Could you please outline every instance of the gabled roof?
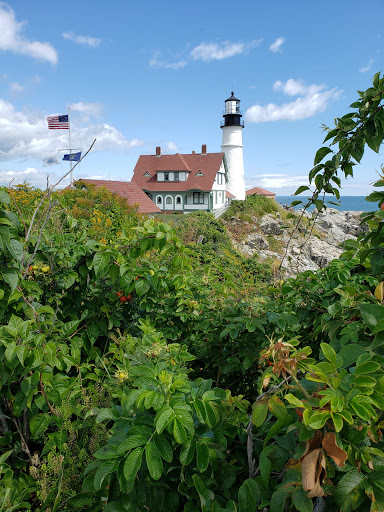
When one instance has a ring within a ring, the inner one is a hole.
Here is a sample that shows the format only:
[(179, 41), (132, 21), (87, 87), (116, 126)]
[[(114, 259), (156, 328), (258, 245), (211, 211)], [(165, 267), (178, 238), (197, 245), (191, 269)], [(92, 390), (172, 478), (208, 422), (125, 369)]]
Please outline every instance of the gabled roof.
[(143, 214), (158, 213), (161, 211), (137, 184), (129, 182), (88, 179), (80, 179), (86, 184), (92, 184), (98, 187), (103, 187), (112, 192), (126, 199), (130, 206), (138, 205), (138, 211)]
[[(184, 154), (182, 155), (177, 153), (174, 155), (141, 155), (135, 167), (132, 182), (136, 183), (143, 190), (156, 192), (169, 191), (187, 191), (192, 190), (211, 191), (216, 175), (219, 170), (224, 158), (224, 153)], [(187, 181), (172, 182), (174, 181), (160, 182), (157, 181), (157, 171), (187, 171)], [(150, 177), (143, 176), (147, 171), (153, 175)], [(196, 176), (200, 170), (204, 175)]]
[(227, 190), (226, 193), (226, 197), (229, 198), (235, 198), (236, 196), (232, 194), (232, 193)]
[(275, 196), (276, 194), (265, 189), (259, 187), (255, 187), (251, 189), (246, 191), (246, 194), (247, 196), (255, 194), (263, 196)]

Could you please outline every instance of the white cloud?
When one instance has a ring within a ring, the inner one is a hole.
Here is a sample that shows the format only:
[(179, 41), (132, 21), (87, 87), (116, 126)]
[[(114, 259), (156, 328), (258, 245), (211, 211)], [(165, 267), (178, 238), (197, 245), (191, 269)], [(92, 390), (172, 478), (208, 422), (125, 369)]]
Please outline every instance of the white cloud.
[(272, 121), (305, 119), (325, 110), (330, 102), (338, 99), (342, 91), (335, 88), (329, 89), (324, 85), (311, 84), (307, 86), (300, 80), (289, 79), (286, 83), (279, 81), (275, 82), (273, 89), (276, 92), (280, 91), (289, 96), (301, 95), (294, 101), (278, 105), (273, 103), (263, 106), (257, 104), (248, 109), (245, 114), (245, 119), (249, 122), (255, 122), (255, 123)]
[(57, 50), (49, 43), (44, 43), (36, 41), (28, 41), (22, 34), (23, 27), (25, 26), (25, 22), (19, 22), (16, 20), (14, 11), (3, 3), (0, 3), (0, 50), (13, 52), (17, 54), (26, 55), (41, 60), (47, 61), (52, 64), (56, 64), (58, 60)]
[(179, 151), (178, 147), (177, 146), (173, 141), (170, 141), (166, 143), (164, 150), (166, 153), (170, 153), (173, 154)]
[(175, 69), (179, 69), (184, 67), (187, 65), (187, 61), (185, 59), (181, 59), (173, 62), (168, 62), (164, 60), (160, 59), (160, 52), (156, 52), (152, 58), (149, 63), (150, 66), (156, 68)]
[(70, 41), (77, 43), (75, 44), (80, 44), (87, 45), (94, 48), (99, 46), (101, 44), (102, 40), (102, 39), (97, 38), (89, 36), (85, 36), (77, 35), (71, 32), (67, 32), (63, 33), (63, 38), (67, 40), (72, 40)]
[(275, 175), (264, 175), (265, 177), (260, 176), (251, 180), (247, 180), (247, 188), (252, 188), (256, 186), (270, 190), (275, 191), (280, 189), (287, 188), (296, 190), (300, 186), (304, 184), (308, 186), (308, 175), (300, 175), (296, 176), (284, 175)]
[(285, 41), (285, 38), (283, 37), (279, 37), (270, 45), (269, 49), (274, 53), (280, 52), (281, 54), (281, 47)]
[[(68, 147), (68, 130), (48, 130), (45, 116), (40, 113), (20, 112), (16, 111), (11, 103), (0, 99), (0, 131), (2, 135), (0, 142), (0, 161), (7, 161), (17, 158), (30, 158), (43, 159), (53, 154), (59, 149)], [(101, 123), (96, 124), (80, 125), (77, 120), (74, 124), (72, 119), (71, 133), (73, 144), (77, 147), (82, 147), (84, 151), (88, 149), (93, 140), (98, 138), (92, 151), (115, 149), (128, 150), (143, 145), (143, 141), (136, 139), (129, 140), (113, 126)]]
[[(48, 178), (49, 185), (53, 185), (57, 183), (62, 176), (69, 170), (67, 169), (62, 170), (59, 166), (56, 166), (54, 171), (51, 167), (49, 171), (45, 171), (30, 167), (24, 170), (16, 170), (0, 171), (0, 186), (8, 186), (11, 182), (11, 187), (25, 182), (33, 186), (41, 189), (45, 189), (47, 185), (47, 176)], [(70, 183), (70, 177), (68, 177), (63, 179), (58, 188), (62, 188), (68, 186)]]
[(191, 50), (187, 55), (176, 60), (165, 60), (160, 58), (160, 52), (155, 52), (149, 63), (150, 67), (170, 69), (179, 69), (185, 67), (190, 60), (196, 61), (200, 60), (204, 62), (210, 62), (216, 60), (223, 60), (238, 55), (247, 53), (253, 48), (257, 47), (264, 39), (258, 39), (248, 43), (224, 41), (220, 43), (214, 43), (202, 42)]
[(360, 72), (364, 73), (371, 70), (372, 66), (374, 62), (374, 60), (375, 59), (371, 58), (366, 66), (359, 69)]
[(100, 117), (102, 112), (103, 108), (102, 104), (98, 103), (76, 102), (78, 103), (73, 103), (70, 107), (72, 112), (77, 112), (81, 114), (81, 119), (83, 122), (87, 122), (93, 117)]
[(24, 90), (24, 86), (17, 82), (11, 82), (9, 86), (10, 91), (15, 93), (22, 92)]
[(193, 60), (201, 60), (205, 62), (209, 62), (215, 60), (222, 60), (230, 57), (248, 52), (251, 49), (258, 46), (262, 41), (262, 39), (252, 41), (249, 43), (234, 43), (229, 41), (225, 41), (220, 43), (210, 43), (204, 42), (193, 48), (190, 54)]

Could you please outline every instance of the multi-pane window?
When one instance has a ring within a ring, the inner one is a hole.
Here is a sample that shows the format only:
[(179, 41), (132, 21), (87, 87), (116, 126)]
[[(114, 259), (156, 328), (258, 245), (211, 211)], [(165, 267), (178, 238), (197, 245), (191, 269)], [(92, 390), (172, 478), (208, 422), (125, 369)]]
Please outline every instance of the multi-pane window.
[(204, 194), (199, 192), (194, 192), (193, 195), (193, 203), (196, 204), (204, 204)]

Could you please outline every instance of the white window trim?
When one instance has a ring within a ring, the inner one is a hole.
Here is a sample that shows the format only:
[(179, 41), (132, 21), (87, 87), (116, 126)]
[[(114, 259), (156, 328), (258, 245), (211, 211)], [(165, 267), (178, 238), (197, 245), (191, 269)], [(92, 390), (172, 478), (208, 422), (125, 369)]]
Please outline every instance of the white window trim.
[[(179, 207), (183, 208), (183, 199), (181, 195), (177, 195), (176, 197), (175, 195), (175, 209)], [(177, 198), (180, 198), (180, 203), (177, 203)]]
[[(174, 205), (173, 204), (173, 197), (170, 195), (166, 195), (165, 197), (164, 204), (164, 208), (166, 209), (170, 209), (172, 210)], [(167, 204), (167, 199), (170, 198), (171, 198), (171, 203), (169, 204)]]
[[(163, 205), (163, 197), (161, 195), (157, 195), (156, 198), (156, 203), (155, 203), (156, 205), (160, 204)], [(162, 199), (161, 200), (161, 202), (158, 202), (158, 198)]]

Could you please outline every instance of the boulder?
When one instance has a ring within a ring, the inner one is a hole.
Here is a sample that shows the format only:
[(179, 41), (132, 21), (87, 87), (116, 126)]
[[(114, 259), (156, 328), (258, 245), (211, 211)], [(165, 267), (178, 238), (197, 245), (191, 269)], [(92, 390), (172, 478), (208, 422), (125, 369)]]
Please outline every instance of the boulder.
[(246, 241), (246, 245), (253, 249), (262, 250), (268, 250), (269, 246), (268, 243), (263, 236), (257, 233), (252, 233), (247, 236)]

